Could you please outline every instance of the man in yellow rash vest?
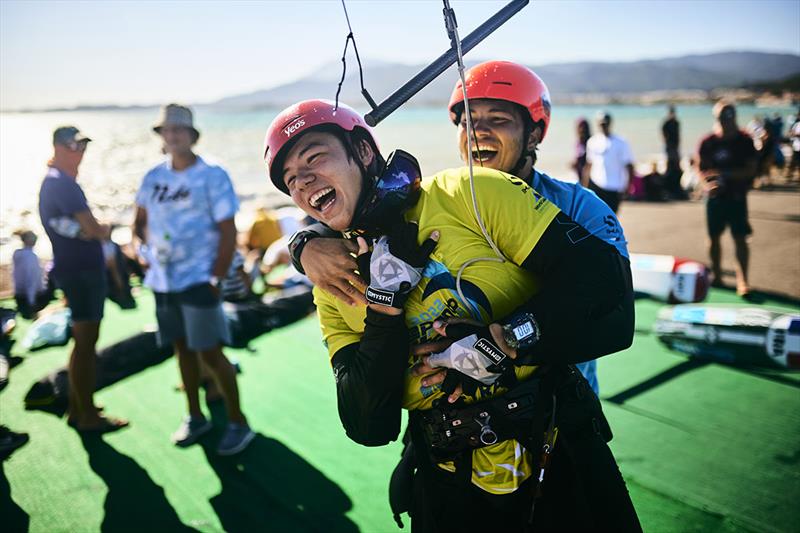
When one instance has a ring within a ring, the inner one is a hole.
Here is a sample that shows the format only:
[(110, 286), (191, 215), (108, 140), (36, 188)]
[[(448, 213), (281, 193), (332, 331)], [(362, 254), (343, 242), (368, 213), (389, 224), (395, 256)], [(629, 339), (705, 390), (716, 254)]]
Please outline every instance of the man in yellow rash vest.
[[(409, 358), (408, 346), (436, 338), (445, 329), (433, 330), (432, 321), (450, 316), (470, 318), (490, 326), (476, 336), (490, 346), (489, 356), (497, 355), (493, 362), (476, 353), (478, 341), (466, 357), (444, 351), (438, 362), (477, 387), (465, 387), (464, 405), (501, 396), (515, 383), (526, 383), (540, 372), (528, 349), (543, 335), (556, 330), (561, 308), (552, 290), (538, 302), (539, 279), (554, 287), (565, 288), (565, 277), (575, 273), (563, 265), (592, 272), (576, 291), (562, 293), (569, 300), (570, 314), (583, 310), (587, 316), (605, 306), (617, 304), (620, 284), (630, 283), (617, 270), (613, 248), (588, 234), (518, 178), (491, 169), (475, 169), (474, 192), (486, 232), (507, 261), (478, 261), (465, 268), (457, 291), (457, 272), (467, 261), (496, 256), (474, 213), (468, 169), (446, 170), (423, 180), (418, 197), (412, 179), (399, 188), (386, 185), (402, 173), (391, 174), (396, 156), (384, 162), (370, 129), (353, 110), (315, 99), (295, 104), (277, 116), (267, 131), (265, 157), (271, 181), (309, 215), (338, 231), (365, 232), (371, 237), (381, 236), (361, 272), (369, 271), (368, 306), (348, 306), (327, 292), (314, 289), (322, 330), (336, 376), (340, 417), (350, 439), (368, 446), (383, 445), (398, 437), (402, 407), (414, 412), (428, 412), (445, 394), (439, 386), (426, 388), (408, 368), (416, 362)], [(523, 490), (533, 473), (534, 457), (517, 438), (503, 438), (492, 444), (461, 450), (456, 461), (430, 461), (429, 476), (420, 483), (427, 497), (452, 483), (463, 498), (427, 502), (412, 514), (412, 525), (428, 531), (482, 529), (525, 530), (535, 490)], [(575, 385), (575, 371), (548, 370), (547, 375)], [(613, 352), (630, 344), (630, 332), (624, 332)], [(468, 483), (457, 481), (467, 455)], [(360, 258), (368, 258), (366, 240), (359, 238)], [(401, 221), (415, 223), (413, 232), (396, 229)], [(429, 233), (439, 241), (434, 251), (425, 239)], [(480, 505), (479, 515), (456, 511)], [(589, 257), (598, 260), (591, 267), (581, 260)], [(514, 327), (516, 338), (508, 338), (509, 327)], [(391, 281), (399, 277), (405, 280), (399, 286)], [(516, 330), (537, 332), (518, 336)]]

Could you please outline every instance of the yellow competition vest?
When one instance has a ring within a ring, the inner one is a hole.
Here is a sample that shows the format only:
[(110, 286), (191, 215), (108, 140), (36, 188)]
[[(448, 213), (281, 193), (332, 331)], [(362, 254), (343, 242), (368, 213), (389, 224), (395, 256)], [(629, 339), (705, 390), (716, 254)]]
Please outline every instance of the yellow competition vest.
[[(472, 318), (488, 324), (507, 315), (537, 292), (539, 288), (536, 276), (518, 266), (529, 255), (559, 210), (520, 179), (498, 171), (482, 168), (474, 168), (474, 181), (479, 209), (484, 225), (494, 242), (509, 261), (505, 263), (482, 261), (469, 265), (462, 274), (461, 285), (466, 301), (461, 301), (456, 288), (456, 276), (462, 264), (471, 259), (496, 257), (481, 231), (473, 212), (468, 168), (446, 170), (423, 180), (420, 201), (405, 214), (405, 220), (419, 223), (419, 242), (424, 241), (434, 229), (440, 231), (440, 239), (422, 274), (422, 280), (410, 295), (405, 306), (405, 316), (412, 344), (426, 342), (438, 337), (431, 325), (436, 318), (454, 316)], [(473, 451), (472, 482), (483, 490), (495, 494), (511, 493), (532, 474), (530, 454), (516, 440), (509, 440)], [(314, 292), (324, 342), (331, 357), (346, 346), (359, 342), (363, 332), (366, 310), (365, 306), (348, 306), (318, 287)], [(434, 400), (444, 395), (439, 386), (421, 387), (421, 377), (413, 377), (407, 372), (403, 405), (405, 409), (429, 409)], [(520, 381), (528, 379), (537, 367), (516, 367), (515, 372)], [(483, 400), (506, 390), (496, 385), (484, 397), (466, 398), (467, 402)], [(441, 468), (453, 471), (453, 464), (440, 464)]]

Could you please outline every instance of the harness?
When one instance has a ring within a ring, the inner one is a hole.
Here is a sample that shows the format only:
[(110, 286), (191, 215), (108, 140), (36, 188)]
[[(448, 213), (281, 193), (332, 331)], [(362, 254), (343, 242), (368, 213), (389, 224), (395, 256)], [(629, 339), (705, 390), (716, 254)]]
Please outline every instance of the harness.
[[(418, 474), (429, 480), (442, 475), (437, 463), (452, 461), (455, 467), (455, 481), (460, 490), (469, 490), (472, 476), (472, 451), (509, 439), (519, 440), (532, 455), (534, 460), (531, 487), (534, 497), (530, 515), (531, 524), (536, 501), (542, 494), (541, 488), (558, 436), (565, 435), (571, 438), (584, 438), (589, 432), (601, 435), (607, 441), (611, 440), (611, 433), (599, 402), (586, 381), (572, 365), (553, 365), (544, 367), (530, 379), (519, 383), (503, 394), (475, 404), (464, 404), (462, 400), (450, 405), (442, 398), (430, 410), (409, 412), (409, 428), (415, 461), (406, 461), (406, 465), (418, 468)], [(404, 509), (393, 506), (396, 521)]]
[(519, 384), (504, 394), (485, 401), (467, 405), (461, 402), (451, 405), (440, 399), (430, 410), (422, 411), (416, 416), (432, 459), (436, 462), (454, 460), (458, 454), (491, 445), (501, 441), (511, 439), (526, 440), (543, 415), (542, 403), (547, 398), (542, 398), (544, 379), (535, 377)]

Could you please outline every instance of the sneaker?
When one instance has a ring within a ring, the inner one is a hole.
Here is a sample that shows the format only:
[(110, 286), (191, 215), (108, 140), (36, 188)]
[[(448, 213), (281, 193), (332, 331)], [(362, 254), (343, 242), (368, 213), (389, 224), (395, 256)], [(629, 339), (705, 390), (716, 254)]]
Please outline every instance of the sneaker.
[(247, 424), (229, 423), (217, 448), (217, 454), (224, 456), (235, 455), (245, 449), (255, 436), (255, 434)]
[(5, 426), (0, 426), (0, 458), (4, 458), (9, 455), (15, 450), (27, 443), (29, 439), (28, 433), (15, 433)]
[(203, 435), (212, 429), (212, 423), (204, 417), (198, 418), (187, 416), (183, 421), (178, 429), (172, 436), (172, 440), (175, 445), (181, 447), (187, 447), (194, 443)]

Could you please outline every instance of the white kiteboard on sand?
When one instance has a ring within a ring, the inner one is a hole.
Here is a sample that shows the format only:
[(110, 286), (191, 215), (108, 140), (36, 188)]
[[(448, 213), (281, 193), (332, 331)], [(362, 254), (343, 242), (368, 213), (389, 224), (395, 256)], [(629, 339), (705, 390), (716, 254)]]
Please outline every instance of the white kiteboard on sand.
[(703, 301), (707, 296), (709, 285), (709, 272), (706, 266), (696, 261), (664, 255), (636, 254), (630, 254), (631, 266), (634, 290), (660, 300), (672, 303), (694, 303)]
[(784, 368), (800, 369), (800, 312), (765, 307), (734, 304), (728, 305), (708, 305), (686, 304), (665, 307), (660, 310), (653, 329), (659, 340), (672, 349), (695, 357), (729, 363), (763, 366), (778, 366)]

